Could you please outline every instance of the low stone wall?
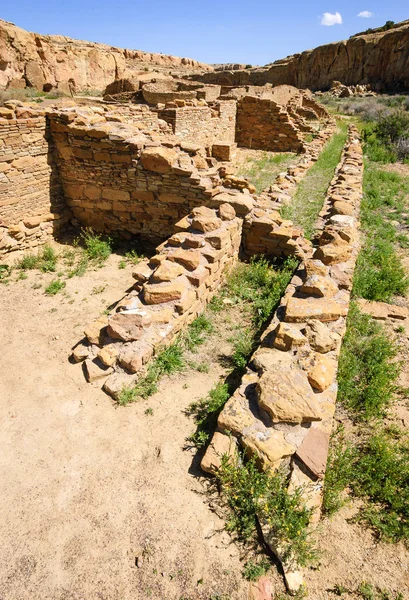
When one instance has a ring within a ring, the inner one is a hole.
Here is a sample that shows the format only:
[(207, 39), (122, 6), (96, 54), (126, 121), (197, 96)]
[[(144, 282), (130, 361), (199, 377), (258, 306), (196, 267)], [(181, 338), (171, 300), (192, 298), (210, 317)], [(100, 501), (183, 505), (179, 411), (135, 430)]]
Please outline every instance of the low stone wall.
[(11, 108), (0, 108), (0, 256), (11, 251), (32, 248), (46, 242), (65, 225), (69, 217), (66, 209), (50, 143), (50, 136), (44, 112), (14, 106), (10, 103)]
[(237, 116), (236, 139), (238, 146), (247, 148), (281, 152), (304, 152), (304, 147), (302, 135), (293, 123), (285, 107), (270, 99), (247, 96), (237, 102)]
[(104, 390), (116, 399), (124, 388), (128, 388), (135, 384), (141, 371), (155, 353), (172, 343), (179, 332), (200, 314), (223, 281), (227, 269), (232, 267), (237, 260), (241, 237), (242, 220), (236, 217), (234, 209), (228, 204), (221, 204), (218, 211), (203, 207), (196, 208), (176, 226), (178, 231), (157, 249), (158, 253), (148, 262), (138, 265), (134, 273), (136, 283), (133, 290), (118, 303), (117, 312), (100, 318), (85, 330), (87, 344), (82, 343), (74, 349), (73, 356), (76, 361), (84, 360), (88, 381), (104, 381)]
[(254, 208), (245, 218), (243, 229), (243, 251), (249, 257), (255, 255), (278, 256), (296, 256), (302, 260), (311, 254), (312, 250), (311, 244), (304, 238), (302, 229), (294, 226), (292, 222), (281, 218), (279, 210), (283, 205), (290, 203), (299, 183), (318, 158), (326, 142), (332, 137), (335, 127), (335, 121), (330, 121), (316, 136), (312, 141), (305, 146), (305, 152), (296, 165), (288, 168), (286, 173), (278, 175), (274, 184), (267, 190), (261, 193), (256, 199)]
[[(240, 386), (224, 407), (218, 419), (218, 429), (202, 461), (202, 468), (211, 473), (217, 473), (222, 455), (227, 452), (234, 456), (236, 445), (231, 443), (231, 438), (251, 456), (255, 456), (261, 468), (274, 470), (281, 466), (287, 469), (289, 476), (289, 490), (306, 485), (306, 504), (315, 510), (315, 522), (318, 518), (330, 436), (337, 392), (336, 373), (341, 344), (345, 331), (354, 268), (359, 249), (358, 214), (362, 190), (363, 161), (358, 131), (351, 125), (336, 179), (332, 184), (325, 210), (325, 225), (318, 240), (319, 244), (312, 257), (303, 262), (291, 281), (271, 323), (264, 333), (259, 347), (254, 354)], [(300, 586), (302, 578), (295, 565), (290, 561), (283, 565), (289, 589), (295, 590)], [(280, 558), (281, 553), (266, 522), (260, 521), (266, 542)]]

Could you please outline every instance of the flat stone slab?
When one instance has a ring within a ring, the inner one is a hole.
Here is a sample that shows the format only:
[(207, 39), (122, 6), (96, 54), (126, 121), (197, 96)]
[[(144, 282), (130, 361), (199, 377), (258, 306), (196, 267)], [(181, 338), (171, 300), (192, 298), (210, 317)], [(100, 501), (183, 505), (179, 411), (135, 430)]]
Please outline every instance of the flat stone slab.
[(332, 299), (328, 298), (299, 298), (291, 297), (288, 301), (286, 306), (285, 319), (286, 322), (305, 322), (311, 319), (317, 319), (323, 322), (334, 321), (338, 320), (342, 316), (346, 316), (347, 312), (347, 305), (339, 303)]
[(318, 428), (310, 428), (310, 429), (295, 454), (298, 459), (309, 469), (314, 476), (320, 479), (324, 477), (326, 468), (330, 435)]
[(369, 301), (364, 299), (356, 300), (361, 311), (371, 316), (376, 319), (383, 320), (390, 319), (394, 319), (405, 320), (409, 316), (409, 312), (407, 308), (389, 304), (382, 302)]

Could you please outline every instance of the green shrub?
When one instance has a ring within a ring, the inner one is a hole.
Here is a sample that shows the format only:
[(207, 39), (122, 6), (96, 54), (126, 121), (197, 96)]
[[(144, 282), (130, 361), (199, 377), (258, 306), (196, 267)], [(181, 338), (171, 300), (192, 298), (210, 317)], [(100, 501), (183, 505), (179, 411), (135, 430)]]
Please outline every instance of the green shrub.
[(66, 283), (57, 279), (58, 280), (53, 280), (45, 289), (45, 293), (48, 295), (55, 295), (63, 289), (65, 288), (66, 284)]
[(243, 576), (246, 580), (251, 581), (257, 581), (261, 577), (265, 575), (269, 570), (271, 566), (270, 560), (264, 558), (259, 562), (248, 561), (245, 565), (243, 571)]
[(94, 232), (92, 229), (89, 228), (82, 231), (80, 239), (84, 245), (86, 253), (89, 259), (99, 263), (104, 262), (110, 255), (112, 251), (112, 239), (108, 237), (104, 237), (100, 234)]
[(391, 146), (397, 142), (401, 138), (409, 137), (409, 113), (402, 109), (396, 109), (388, 114), (386, 113), (381, 116), (374, 127), (374, 132), (378, 139), (387, 145)]
[(360, 518), (370, 525), (379, 536), (386, 541), (395, 542), (402, 540), (409, 540), (409, 439), (400, 432), (397, 436), (394, 431), (384, 430), (372, 436), (359, 448), (359, 458), (356, 462), (356, 468), (353, 483), (353, 493), (368, 500), (360, 513)]
[(347, 321), (347, 329), (341, 350), (338, 371), (338, 397), (343, 404), (351, 410), (356, 419), (363, 420), (384, 417), (386, 409), (389, 405), (397, 388), (396, 383), (401, 367), (400, 363), (393, 362), (398, 353), (398, 348), (395, 343), (385, 331), (382, 326), (369, 316), (361, 313), (356, 305), (352, 302)]
[(318, 555), (308, 526), (311, 519), (312, 511), (306, 507), (303, 495), (304, 490), (300, 487), (293, 493), (288, 493), (286, 476), (280, 471), (273, 474), (263, 471), (259, 471), (254, 460), (233, 462), (226, 454), (222, 459), (222, 465), (218, 472), (222, 487), (222, 496), (230, 510), (227, 525), (228, 530), (235, 533), (244, 541), (249, 541), (254, 538), (258, 520), (262, 520), (269, 528), (273, 535), (279, 542), (283, 561), (294, 560), (301, 566), (305, 566), (315, 560)]
[(332, 435), (329, 451), (323, 491), (323, 513), (330, 516), (339, 510), (344, 504), (342, 493), (352, 480), (356, 455), (356, 451), (352, 446), (345, 438), (342, 428)]
[(255, 347), (254, 332), (248, 329), (246, 329), (235, 334), (236, 335), (227, 340), (233, 344), (233, 353), (231, 358), (233, 366), (241, 371), (245, 368), (250, 357)]

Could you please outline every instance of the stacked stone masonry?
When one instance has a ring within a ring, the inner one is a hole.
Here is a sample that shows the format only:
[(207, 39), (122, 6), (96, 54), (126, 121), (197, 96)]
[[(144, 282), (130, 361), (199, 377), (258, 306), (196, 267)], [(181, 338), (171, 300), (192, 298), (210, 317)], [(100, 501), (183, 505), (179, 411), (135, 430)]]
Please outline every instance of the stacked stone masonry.
[(299, 183), (319, 157), (324, 145), (333, 134), (336, 126), (335, 122), (331, 120), (326, 125), (314, 138), (311, 142), (305, 145), (305, 151), (297, 164), (288, 168), (287, 172), (278, 175), (274, 184), (269, 188), (256, 197), (253, 210), (246, 215), (243, 227), (243, 250), (247, 256), (259, 255), (274, 256), (295, 256), (302, 259), (311, 252), (311, 243), (304, 238), (302, 229), (294, 226), (292, 222), (282, 218), (279, 211), (282, 206), (290, 203)]
[(12, 109), (3, 107), (0, 111), (0, 256), (15, 249), (27, 249), (47, 241), (68, 222), (69, 214), (65, 205), (53, 155), (48, 127), (44, 113), (23, 108)]
[(225, 274), (237, 261), (241, 237), (242, 220), (237, 217), (231, 205), (221, 204), (218, 211), (204, 207), (197, 207), (177, 225), (178, 232), (157, 248), (157, 254), (148, 261), (138, 265), (134, 273), (136, 281), (132, 291), (118, 303), (117, 311), (108, 316), (103, 316), (85, 329), (86, 343), (81, 343), (74, 349), (73, 356), (77, 362), (84, 360), (88, 381), (104, 380), (104, 390), (116, 399), (126, 389), (134, 385), (140, 376), (141, 372), (153, 355), (173, 342), (180, 331), (200, 314), (224, 280)]
[[(256, 458), (261, 468), (275, 470), (281, 466), (288, 470), (290, 491), (300, 486), (306, 486), (306, 504), (315, 509), (314, 520), (318, 520), (322, 488), (337, 393), (336, 373), (341, 343), (345, 332), (353, 273), (359, 248), (358, 216), (362, 190), (363, 159), (358, 132), (354, 126), (350, 126), (348, 138), (336, 176), (330, 188), (327, 200), (321, 216), (323, 226), (314, 254), (302, 262), (289, 285), (275, 314), (250, 362), (241, 384), (222, 410), (218, 420), (218, 429), (202, 461), (202, 469), (215, 474), (220, 465), (221, 455), (227, 451), (234, 457), (238, 446)], [(284, 566), (288, 587), (294, 591), (301, 585), (302, 577), (296, 565), (290, 559)], [(261, 521), (265, 541), (280, 558), (284, 549), (278, 548), (267, 523)]]

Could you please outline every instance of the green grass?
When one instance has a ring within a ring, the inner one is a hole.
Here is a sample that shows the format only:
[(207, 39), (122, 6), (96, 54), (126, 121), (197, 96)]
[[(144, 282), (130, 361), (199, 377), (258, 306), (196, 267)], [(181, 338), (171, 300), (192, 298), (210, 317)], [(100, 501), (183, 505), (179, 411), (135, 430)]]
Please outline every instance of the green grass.
[(247, 178), (255, 186), (257, 193), (260, 193), (274, 183), (277, 175), (293, 163), (296, 156), (295, 154), (287, 153), (272, 154), (268, 152), (264, 152), (262, 158), (256, 160), (251, 158), (247, 158), (247, 164), (243, 165), (238, 174), (238, 176)]
[(256, 343), (254, 333), (251, 329), (245, 329), (238, 332), (232, 337), (227, 340), (232, 343), (233, 349), (233, 353), (231, 357), (231, 360), (234, 367), (240, 370), (244, 369), (251, 355), (255, 348)]
[(187, 440), (192, 443), (198, 448), (202, 448), (209, 442), (210, 438), (216, 427), (218, 417), (220, 413), (230, 396), (229, 388), (228, 384), (219, 382), (212, 388), (207, 396), (197, 402), (193, 402), (188, 408), (187, 413), (193, 415), (197, 427), (195, 432)]
[(23, 271), (28, 270), (38, 269), (43, 272), (56, 272), (57, 258), (54, 250), (50, 246), (46, 245), (35, 255), (33, 254), (28, 254), (21, 258), (16, 264), (16, 268)]
[(338, 131), (326, 145), (320, 155), (318, 159), (298, 186), (296, 193), (293, 198), (291, 204), (282, 208), (281, 212), (283, 217), (291, 220), (297, 225), (303, 227), (306, 238), (311, 238), (314, 232), (315, 223), (322, 208), (328, 187), (332, 178), (334, 175), (335, 169), (340, 160), (342, 151), (347, 135), (347, 124), (341, 121), (338, 126)]
[(359, 597), (363, 600), (404, 600), (404, 596), (401, 592), (397, 592), (396, 594), (380, 588), (377, 585), (376, 587), (369, 583), (364, 581), (359, 585), (358, 591)]
[(367, 162), (364, 174), (364, 195), (361, 205), (361, 225), (364, 232), (363, 246), (358, 258), (354, 278), (353, 293), (354, 297), (362, 297), (369, 300), (388, 301), (395, 295), (404, 295), (409, 287), (409, 282), (397, 252), (397, 244), (404, 245), (404, 241), (398, 234), (396, 228), (390, 221), (399, 219), (404, 209), (404, 200), (409, 191), (409, 183), (406, 179), (395, 173), (385, 171), (377, 165)]
[(51, 282), (45, 289), (45, 294), (50, 295), (55, 295), (65, 288), (66, 284), (66, 283), (57, 279)]
[(227, 530), (236, 534), (240, 540), (247, 542), (254, 541), (259, 520), (266, 523), (273, 535), (279, 542), (283, 561), (294, 560), (302, 567), (312, 563), (317, 557), (317, 553), (309, 525), (312, 515), (312, 511), (306, 507), (303, 497), (303, 489), (299, 488), (293, 493), (288, 493), (286, 476), (280, 471), (273, 474), (259, 470), (254, 459), (233, 461), (225, 455), (218, 473), (222, 488), (222, 496), (229, 509), (229, 514), (227, 522)]
[(356, 305), (352, 302), (347, 321), (347, 330), (341, 350), (338, 371), (338, 399), (348, 408), (356, 420), (366, 420), (383, 417), (397, 389), (396, 383), (401, 367), (400, 363), (394, 360), (398, 354), (399, 349), (396, 343), (384, 329), (381, 325), (369, 316), (361, 313)]
[(169, 375), (184, 369), (186, 365), (184, 354), (187, 350), (194, 351), (196, 347), (204, 342), (205, 336), (213, 331), (213, 326), (207, 316), (203, 314), (196, 318), (189, 326), (186, 332), (180, 335), (174, 343), (160, 353), (156, 357), (149, 365), (146, 374), (139, 379), (135, 386), (123, 389), (118, 398), (118, 403), (123, 406), (140, 398), (146, 398), (156, 393), (158, 389), (157, 385), (160, 379), (164, 375)]

